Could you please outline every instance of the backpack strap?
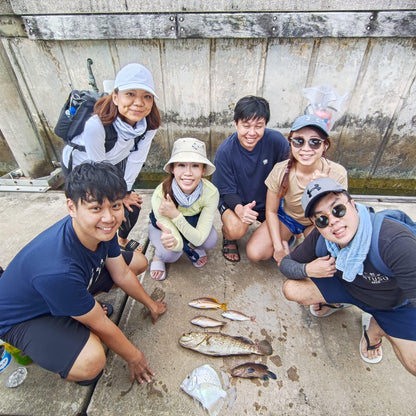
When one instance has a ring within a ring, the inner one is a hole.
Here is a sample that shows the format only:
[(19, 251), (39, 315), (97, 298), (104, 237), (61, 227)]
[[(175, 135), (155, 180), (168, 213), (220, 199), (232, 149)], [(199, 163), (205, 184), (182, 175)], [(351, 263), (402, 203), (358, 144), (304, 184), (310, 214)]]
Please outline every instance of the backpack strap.
[(393, 209), (387, 209), (374, 213), (370, 213), (373, 225), (372, 237), (372, 241), (369, 252), (369, 259), (376, 269), (381, 273), (387, 276), (393, 277), (391, 269), (387, 267), (381, 257), (379, 251), (379, 235), (382, 224), (385, 218), (395, 221), (403, 225), (416, 235), (416, 224), (404, 211)]

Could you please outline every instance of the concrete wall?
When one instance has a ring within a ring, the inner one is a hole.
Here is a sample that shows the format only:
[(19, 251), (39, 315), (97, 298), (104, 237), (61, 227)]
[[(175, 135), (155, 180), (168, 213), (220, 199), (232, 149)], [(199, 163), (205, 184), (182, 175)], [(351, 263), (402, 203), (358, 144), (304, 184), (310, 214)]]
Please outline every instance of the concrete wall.
[[(349, 93), (341, 117), (333, 128), (331, 158), (343, 164), (362, 186), (386, 186), (386, 180), (397, 180), (396, 186), (416, 188), (415, 112), (416, 102), (416, 13), (414, 1), (371, 1), (367, 2), (311, 1), (306, 5), (293, 1), (268, 1), (259, 8), (258, 2), (250, 1), (89, 1), (64, 2), (28, 0), (10, 0), (0, 5), (2, 46), (14, 77), (0, 78), (0, 98), (9, 111), (0, 115), (0, 128), (16, 159), (23, 150), (15, 143), (24, 143), (39, 160), (35, 167), (21, 159), (17, 163), (30, 173), (41, 168), (47, 170), (51, 160), (57, 160), (62, 143), (53, 133), (53, 127), (71, 86), (80, 89), (90, 88), (86, 61), (90, 57), (97, 84), (101, 90), (103, 79), (113, 79), (119, 68), (129, 62), (141, 62), (153, 72), (164, 124), (156, 136), (145, 171), (158, 173), (169, 155), (172, 142), (179, 137), (194, 136), (205, 141), (212, 158), (220, 143), (233, 131), (232, 112), (235, 101), (247, 94), (263, 95), (270, 102), (272, 115), (269, 126), (286, 132), (294, 118), (304, 111), (307, 104), (301, 88), (329, 83), (340, 94)], [(9, 90), (6, 96), (4, 85), (14, 82), (14, 101)], [(21, 135), (19, 129), (29, 124), (34, 133)], [(6, 118), (19, 125), (17, 131), (7, 127)]]

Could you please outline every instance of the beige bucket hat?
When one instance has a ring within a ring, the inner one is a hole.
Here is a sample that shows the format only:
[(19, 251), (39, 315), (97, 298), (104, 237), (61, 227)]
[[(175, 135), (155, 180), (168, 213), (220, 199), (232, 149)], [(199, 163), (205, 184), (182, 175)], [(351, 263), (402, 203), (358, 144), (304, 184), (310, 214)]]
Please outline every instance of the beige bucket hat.
[(164, 167), (164, 170), (168, 173), (172, 173), (171, 164), (177, 162), (190, 162), (201, 163), (205, 164), (205, 176), (209, 176), (215, 171), (215, 167), (208, 159), (206, 155), (206, 148), (205, 143), (197, 139), (193, 138), (180, 138), (174, 142), (171, 157)]

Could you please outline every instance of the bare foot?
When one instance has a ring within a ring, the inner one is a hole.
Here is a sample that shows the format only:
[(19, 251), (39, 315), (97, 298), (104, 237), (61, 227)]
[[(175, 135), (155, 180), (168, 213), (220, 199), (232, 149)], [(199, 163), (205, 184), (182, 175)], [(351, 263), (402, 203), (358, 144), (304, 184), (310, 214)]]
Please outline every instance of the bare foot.
[(200, 267), (204, 266), (207, 262), (207, 256), (202, 256), (204, 257), (200, 257), (196, 263), (199, 267)]
[(166, 271), (164, 262), (159, 259), (155, 256), (154, 255), (150, 268), (150, 273), (152, 278), (156, 280), (164, 280), (166, 276)]

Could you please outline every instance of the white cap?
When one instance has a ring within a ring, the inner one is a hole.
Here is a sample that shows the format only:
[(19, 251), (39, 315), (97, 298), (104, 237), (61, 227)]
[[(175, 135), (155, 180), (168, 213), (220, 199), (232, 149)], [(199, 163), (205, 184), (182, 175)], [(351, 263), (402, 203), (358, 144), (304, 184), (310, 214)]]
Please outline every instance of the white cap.
[(117, 73), (114, 84), (114, 89), (118, 89), (119, 91), (123, 91), (135, 89), (139, 89), (144, 90), (150, 93), (155, 97), (158, 98), (155, 92), (154, 83), (153, 78), (151, 72), (147, 68), (140, 64), (133, 63), (125, 66)]

